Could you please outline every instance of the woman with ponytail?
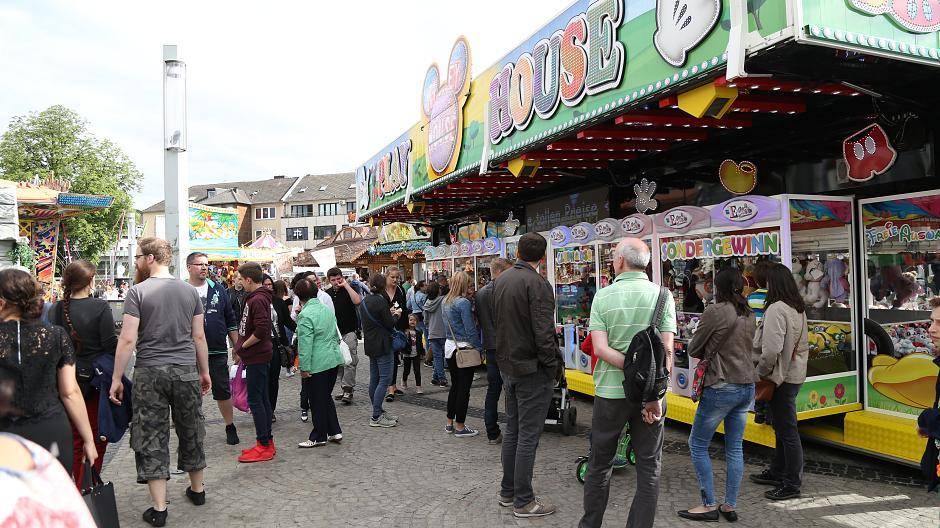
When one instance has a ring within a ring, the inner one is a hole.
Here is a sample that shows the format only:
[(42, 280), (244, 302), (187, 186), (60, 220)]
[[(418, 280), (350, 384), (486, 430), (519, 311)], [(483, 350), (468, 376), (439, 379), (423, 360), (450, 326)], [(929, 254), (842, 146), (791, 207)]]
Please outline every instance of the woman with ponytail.
[(0, 431), (16, 434), (39, 445), (53, 453), (69, 472), (73, 466), (72, 437), (70, 423), (74, 424), (82, 439), (84, 458), (94, 465), (98, 456), (84, 401), (76, 379), (75, 356), (68, 334), (63, 328), (41, 322), (40, 317), (43, 303), (41, 287), (28, 273), (11, 268), (0, 271), (0, 366), (15, 372), (15, 387), (11, 404), (13, 413), (0, 418)]
[[(113, 317), (108, 301), (90, 296), (94, 289), (95, 266), (86, 260), (77, 260), (66, 266), (62, 276), (63, 299), (54, 305), (50, 312), (51, 322), (65, 329), (72, 343), (76, 359), (76, 378), (84, 400), (89, 423), (91, 427), (99, 457), (95, 464), (95, 470), (99, 472), (107, 444), (99, 435), (98, 421), (100, 393), (91, 383), (94, 372), (93, 362), (101, 355), (114, 355), (117, 341)], [(80, 432), (72, 422), (72, 430), (74, 463), (71, 471), (77, 483), (81, 485), (84, 472), (82, 457), (84, 442)]]

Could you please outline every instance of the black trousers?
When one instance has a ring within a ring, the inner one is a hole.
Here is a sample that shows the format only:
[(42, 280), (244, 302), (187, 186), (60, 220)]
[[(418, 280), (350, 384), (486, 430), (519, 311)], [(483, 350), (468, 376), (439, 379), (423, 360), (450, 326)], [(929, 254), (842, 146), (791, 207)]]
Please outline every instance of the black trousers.
[(393, 356), (393, 367), (392, 376), (390, 380), (390, 385), (397, 387), (398, 374), (399, 368), (399, 363), (402, 359), (400, 351), (394, 351)]
[(408, 378), (411, 371), (414, 370), (415, 386), (422, 386), (421, 373), (421, 364), (424, 357), (416, 356), (414, 357), (403, 357), (403, 375), (402, 379), (403, 383), (407, 383)]
[(276, 347), (272, 356), (272, 358), (268, 366), (268, 391), (272, 416), (276, 408), (279, 389), (279, 381), (281, 368), (282, 368), (279, 354)]
[(327, 437), (342, 433), (339, 423), (332, 393), (339, 369), (335, 368), (312, 374), (309, 378), (302, 378), (302, 385), (311, 396), (310, 403), (313, 413), (313, 423), (314, 427), (309, 436), (310, 441), (327, 442)]
[[(63, 412), (38, 420), (11, 424), (7, 427), (0, 426), (0, 432), (15, 434), (33, 442), (56, 455), (59, 461), (71, 476), (73, 468), (73, 455), (71, 427), (67, 414)], [(98, 454), (103, 457), (103, 452)]]
[(447, 418), (453, 420), (458, 423), (465, 423), (469, 402), (470, 393), (475, 367), (458, 368), (455, 357), (453, 356), (447, 360), (451, 377), (451, 385), (447, 402)]
[(776, 446), (770, 468), (771, 473), (779, 477), (785, 486), (800, 489), (804, 463), (802, 446), (797, 426), (796, 405), (795, 401), (802, 384), (783, 383), (775, 389), (770, 405), (772, 412)]

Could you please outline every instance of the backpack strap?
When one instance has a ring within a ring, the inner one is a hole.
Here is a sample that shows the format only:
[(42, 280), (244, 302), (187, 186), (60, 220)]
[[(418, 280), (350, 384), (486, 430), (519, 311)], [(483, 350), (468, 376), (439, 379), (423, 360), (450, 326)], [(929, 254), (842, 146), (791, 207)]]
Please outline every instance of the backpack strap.
[(658, 326), (662, 320), (666, 302), (666, 296), (671, 294), (669, 292), (665, 287), (660, 287), (659, 295), (657, 299), (657, 303), (649, 325), (655, 327), (658, 331)]

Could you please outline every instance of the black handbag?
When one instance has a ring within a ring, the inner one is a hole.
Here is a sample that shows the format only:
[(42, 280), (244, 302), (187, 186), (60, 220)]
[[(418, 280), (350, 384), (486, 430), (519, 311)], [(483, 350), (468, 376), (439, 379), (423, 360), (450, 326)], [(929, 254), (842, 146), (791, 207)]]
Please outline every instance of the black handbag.
[(84, 463), (84, 474), (82, 486), (82, 496), (98, 528), (120, 528), (120, 525), (113, 486), (112, 482), (104, 483), (98, 473), (86, 459)]

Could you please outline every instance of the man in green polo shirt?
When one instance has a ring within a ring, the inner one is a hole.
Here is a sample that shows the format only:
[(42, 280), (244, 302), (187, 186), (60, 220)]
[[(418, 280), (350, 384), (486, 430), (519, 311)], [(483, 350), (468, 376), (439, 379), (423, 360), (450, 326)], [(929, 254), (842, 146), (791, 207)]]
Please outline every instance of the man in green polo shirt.
[[(607, 505), (612, 464), (621, 432), (625, 424), (629, 422), (632, 442), (636, 455), (637, 485), (626, 528), (649, 528), (653, 526), (658, 499), (663, 439), (664, 401), (654, 401), (639, 405), (626, 400), (623, 388), (625, 353), (635, 335), (650, 325), (661, 288), (650, 281), (645, 272), (650, 260), (650, 250), (642, 240), (628, 238), (620, 242), (615, 249), (613, 265), (617, 277), (613, 284), (597, 292), (591, 308), (590, 329), (594, 353), (598, 360), (594, 370), (595, 395), (591, 435), (591, 454), (584, 486), (584, 514), (579, 524), (579, 528), (600, 528)], [(671, 371), (674, 334), (677, 330), (674, 298), (667, 293), (665, 309), (661, 321), (657, 322), (666, 351), (666, 365)]]

